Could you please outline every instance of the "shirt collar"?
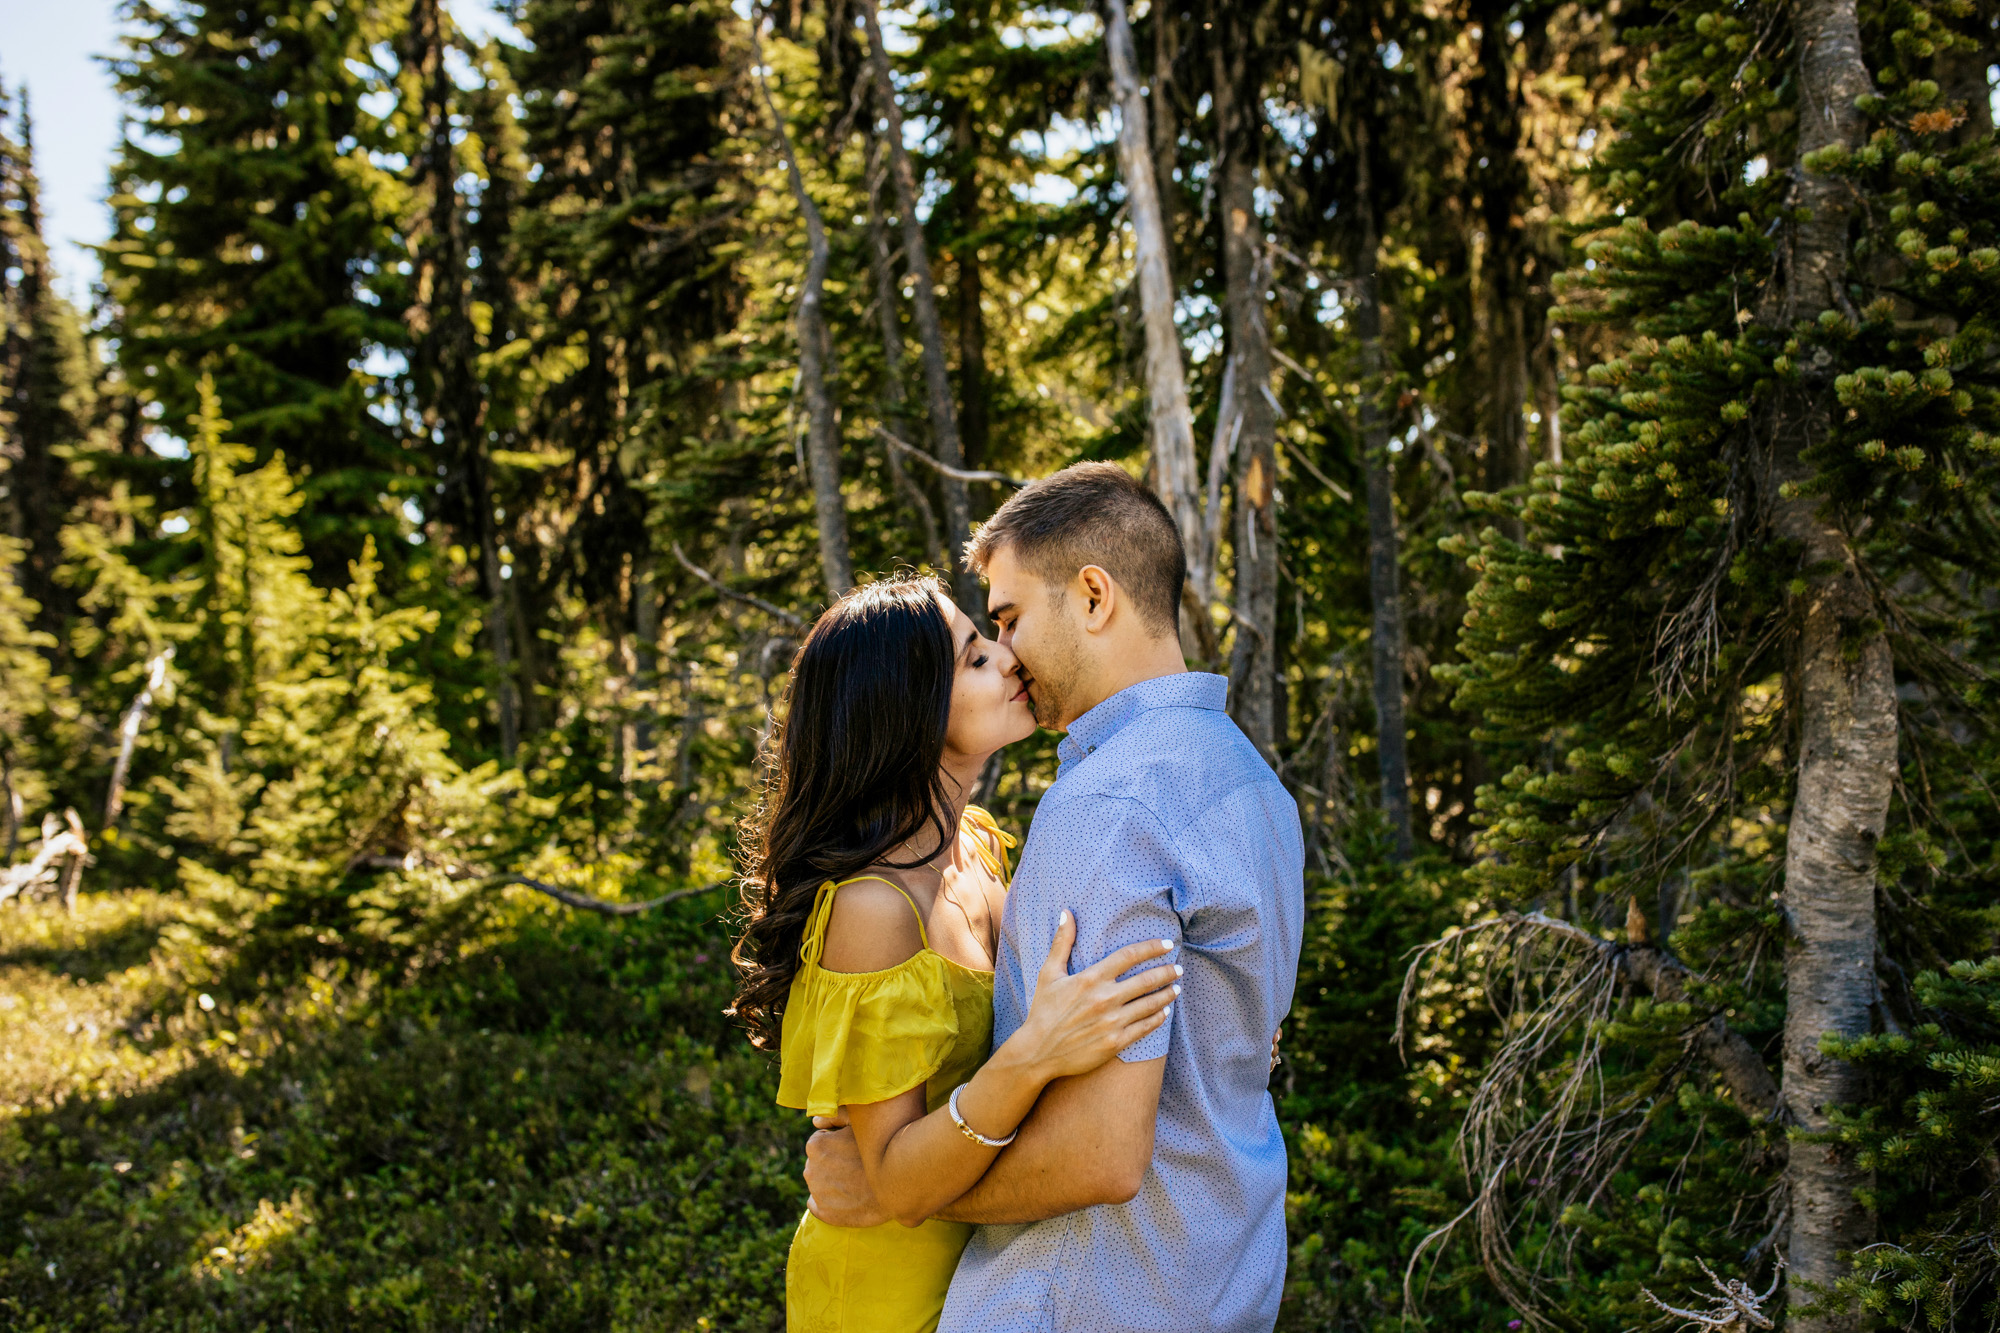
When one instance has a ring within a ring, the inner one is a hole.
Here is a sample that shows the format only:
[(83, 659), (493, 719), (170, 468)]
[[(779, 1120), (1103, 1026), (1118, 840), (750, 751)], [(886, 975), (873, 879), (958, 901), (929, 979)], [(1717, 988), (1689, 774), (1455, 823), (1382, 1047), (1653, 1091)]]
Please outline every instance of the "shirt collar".
[(1142, 713), (1158, 708), (1188, 707), (1225, 711), (1229, 684), (1225, 677), (1211, 673), (1184, 672), (1144, 680), (1115, 693), (1073, 721), (1058, 747), (1059, 775), (1104, 744)]

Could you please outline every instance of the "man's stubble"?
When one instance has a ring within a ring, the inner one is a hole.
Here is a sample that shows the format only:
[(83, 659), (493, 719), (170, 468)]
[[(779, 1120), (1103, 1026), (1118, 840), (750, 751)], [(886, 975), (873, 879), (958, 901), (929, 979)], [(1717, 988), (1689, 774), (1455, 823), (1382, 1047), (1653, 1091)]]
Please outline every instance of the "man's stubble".
[(1030, 696), (1031, 709), (1040, 725), (1055, 728), (1075, 719), (1070, 706), (1080, 692), (1080, 683), (1084, 674), (1083, 647), (1075, 626), (1063, 613), (1067, 595), (1066, 590), (1053, 593), (1050, 600), (1052, 619), (1059, 628), (1034, 661), (1020, 659), (1031, 677)]

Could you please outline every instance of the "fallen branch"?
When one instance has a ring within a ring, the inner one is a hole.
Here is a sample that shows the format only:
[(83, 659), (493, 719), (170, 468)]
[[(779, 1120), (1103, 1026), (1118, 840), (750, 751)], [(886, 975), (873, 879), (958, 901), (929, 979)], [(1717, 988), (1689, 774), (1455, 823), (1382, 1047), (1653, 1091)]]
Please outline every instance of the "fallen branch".
[(443, 870), (447, 877), (456, 880), (488, 880), (491, 888), (518, 885), (530, 888), (574, 908), (616, 917), (636, 915), (679, 900), (730, 886), (733, 881), (727, 880), (676, 890), (649, 900), (633, 903), (609, 901), (517, 873), (495, 873), (459, 863), (445, 861), (414, 851), (403, 856), (374, 855), (354, 858), (347, 869), (411, 870), (428, 866)]
[(517, 884), (533, 889), (569, 906), (610, 916), (628, 916), (646, 912), (678, 900), (726, 887), (733, 882), (729, 880), (673, 891), (650, 900), (637, 903), (616, 903), (596, 898), (521, 875), (505, 875), (495, 882), (500, 885)]
[(985, 481), (1021, 488), (1029, 485), (1029, 481), (996, 471), (958, 469), (942, 463), (926, 452), (900, 439), (877, 422), (873, 430), (894, 448), (920, 460), (946, 477), (963, 482)]
[[(61, 821), (52, 813), (44, 816), (41, 829), (41, 848), (30, 861), (0, 872), (0, 902), (26, 895), (32, 889), (59, 885), (66, 909), (73, 911), (82, 869), (91, 860), (81, 820), (73, 808), (65, 811)], [(59, 872), (58, 862), (65, 862)]]
[(679, 563), (699, 580), (723, 597), (750, 605), (796, 628), (804, 628), (806, 623), (800, 616), (761, 598), (729, 588), (709, 572), (692, 562), (685, 554), (678, 542), (673, 542), (672, 551)]
[(125, 713), (120, 728), (120, 748), (114, 766), (106, 799), (103, 824), (107, 828), (114, 824), (121, 812), (127, 777), (138, 734), (157, 694), (164, 686), (168, 668), (175, 654), (174, 646), (168, 645), (148, 662), (146, 682)]

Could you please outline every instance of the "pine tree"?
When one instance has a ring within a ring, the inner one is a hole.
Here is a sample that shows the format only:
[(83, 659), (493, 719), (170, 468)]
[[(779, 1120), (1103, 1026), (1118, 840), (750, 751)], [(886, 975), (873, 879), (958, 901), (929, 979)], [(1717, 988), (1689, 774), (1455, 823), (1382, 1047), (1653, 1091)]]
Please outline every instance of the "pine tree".
[(19, 138), (9, 138), (9, 100), (0, 86), (0, 403), (8, 531), (26, 545), (18, 571), (22, 592), (36, 604), (35, 623), (43, 632), (58, 632), (72, 610), (70, 592), (56, 579), (62, 560), (59, 531), (79, 492), (61, 454), (84, 443), (92, 422), (96, 386), (83, 335), (83, 320), (57, 289), (42, 228), (39, 181), (35, 169), (32, 125), (24, 89), (16, 98)]
[[(1792, 1142), (1769, 1144), (1763, 1161), (1782, 1159), (1787, 1212), (1750, 1258), (1785, 1255), (1794, 1328), (1855, 1327), (1818, 1304), (1873, 1232), (1866, 1162), (1839, 1146), (1837, 1108), (1867, 1100), (1867, 1082), (1838, 1052), (1882, 1024), (1913, 1021), (1922, 1009), (1896, 969), (1938, 955), (1931, 931), (1984, 873), (1944, 838), (1939, 811), (1972, 797), (1973, 764), (1948, 758), (1984, 729), (1984, 635), (1975, 632), (1995, 569), (1989, 443), (2000, 384), (1978, 355), (1994, 312), (1991, 143), (1941, 144), (1966, 113), (1942, 101), (1928, 63), (1962, 43), (1959, 10), (1829, 5), (1800, 8), (1781, 47), (1759, 42), (1760, 19), (1706, 6), (1664, 17), (1646, 80), (1628, 100), (1602, 179), (1627, 216), (1590, 243), (1588, 270), (1570, 275), (1565, 319), (1606, 321), (1625, 345), (1566, 392), (1565, 429), (1575, 451), (1560, 467), (1541, 465), (1523, 494), (1467, 497), (1524, 525), (1519, 542), (1489, 527), (1468, 562), (1479, 575), (1462, 642), (1465, 665), (1439, 670), (1513, 770), (1480, 797), (1490, 861), (1480, 872), (1498, 897), (1552, 901), (1573, 887), (1586, 911), (1629, 909), (1635, 943), (1644, 940), (1651, 901), (1690, 954), (1716, 978), (1677, 1019), (1698, 1026), (1729, 1007), (1756, 1033), (1783, 1001), (1783, 1099)], [(1662, 1005), (1653, 1040), (1677, 1041), (1672, 1007)], [(1740, 1244), (1711, 1212), (1709, 1248)], [(1719, 1087), (1721, 1070), (1707, 1070), (1686, 1091)], [(1653, 1207), (1642, 1190), (1626, 1220)], [(1750, 1190), (1721, 1185), (1724, 1205)]]
[(283, 451), (304, 478), (304, 537), (319, 578), (335, 581), (371, 534), (384, 552), (405, 550), (403, 500), (429, 489), (420, 455), (407, 449), (389, 383), (367, 365), (373, 356), (393, 364), (407, 345), (402, 323), (408, 265), (394, 238), (400, 186), (383, 157), (409, 151), (393, 118), (392, 71), (381, 68), (374, 50), (397, 37), (403, 10), (363, 0), (316, 6), (299, 0), (260, 0), (238, 7), (134, 0), (122, 11), (130, 32), (112, 70), (141, 131), (122, 144), (114, 174), (115, 233), (104, 249), (106, 286), (123, 313), (117, 356), (126, 378), (173, 423), (197, 411), (199, 380), (212, 377), (224, 409), (261, 460)]

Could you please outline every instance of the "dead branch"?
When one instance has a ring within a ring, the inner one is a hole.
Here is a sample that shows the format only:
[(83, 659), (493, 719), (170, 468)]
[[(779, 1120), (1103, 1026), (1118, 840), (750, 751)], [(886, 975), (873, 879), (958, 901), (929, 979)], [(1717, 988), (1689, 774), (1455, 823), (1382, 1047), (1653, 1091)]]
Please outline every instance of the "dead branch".
[(996, 471), (966, 470), (948, 466), (934, 458), (928, 453), (900, 439), (878, 423), (874, 427), (875, 432), (896, 450), (909, 454), (945, 476), (961, 482), (986, 481), (1019, 488), (1027, 486), (1029, 481)]
[(679, 563), (699, 580), (723, 597), (750, 605), (796, 628), (805, 628), (806, 622), (800, 616), (761, 598), (729, 588), (709, 572), (693, 563), (685, 554), (678, 542), (673, 542), (672, 551)]
[(613, 902), (520, 874), (492, 872), (436, 858), (414, 851), (404, 856), (377, 855), (355, 858), (349, 868), (407, 871), (428, 866), (445, 871), (447, 878), (458, 880), (489, 880), (489, 888), (520, 884), (574, 908), (616, 917), (637, 915), (679, 900), (727, 887), (735, 881), (727, 880), (677, 890), (637, 903)]
[(52, 812), (44, 816), (41, 827), (40, 849), (29, 861), (0, 872), (0, 903), (32, 891), (58, 886), (67, 910), (73, 910), (82, 870), (91, 860), (81, 819), (73, 808), (66, 810), (60, 821)]
[[(1456, 1144), (1460, 1169), (1475, 1195), (1464, 1212), (1422, 1239), (1406, 1267), (1405, 1294), (1414, 1309), (1414, 1277), (1423, 1252), (1446, 1239), (1466, 1219), (1474, 1221), (1481, 1264), (1497, 1287), (1533, 1327), (1553, 1329), (1541, 1260), (1530, 1270), (1514, 1250), (1512, 1238), (1531, 1217), (1561, 1230), (1560, 1218), (1571, 1205), (1592, 1206), (1647, 1127), (1658, 1104), (1656, 1088), (1615, 1095), (1607, 1089), (1601, 1065), (1602, 1029), (1616, 1013), (1624, 981), (1634, 982), (1665, 1003), (1686, 1003), (1689, 968), (1652, 943), (1618, 945), (1576, 925), (1535, 912), (1509, 912), (1450, 934), (1419, 949), (1408, 968), (1397, 1006), (1395, 1040), (1403, 1044), (1412, 999), (1447, 957), (1458, 959), (1475, 943), (1486, 957), (1486, 988), (1509, 1032), (1473, 1096)], [(1757, 1052), (1716, 1013), (1688, 1029), (1685, 1060), (1701, 1057), (1716, 1070), (1745, 1114), (1762, 1119), (1776, 1113), (1777, 1089)], [(1522, 1197), (1508, 1198), (1509, 1177), (1517, 1179)], [(1550, 1248), (1559, 1263), (1567, 1258), (1559, 1247)]]
[(107, 828), (113, 825), (121, 812), (127, 777), (138, 734), (158, 692), (164, 687), (168, 668), (175, 655), (175, 648), (169, 644), (150, 660), (147, 666), (146, 682), (127, 709), (120, 726), (120, 747), (111, 777), (106, 799), (103, 824)]
[(1718, 1294), (1711, 1302), (1708, 1309), (1700, 1311), (1679, 1308), (1668, 1305), (1647, 1288), (1641, 1287), (1642, 1294), (1657, 1308), (1684, 1321), (1686, 1326), (1702, 1330), (1706, 1333), (1749, 1333), (1753, 1329), (1772, 1329), (1775, 1321), (1764, 1312), (1763, 1306), (1776, 1291), (1784, 1266), (1781, 1260), (1767, 1290), (1758, 1295), (1746, 1282), (1736, 1279), (1724, 1280), (1717, 1277), (1706, 1263), (1698, 1260)]

